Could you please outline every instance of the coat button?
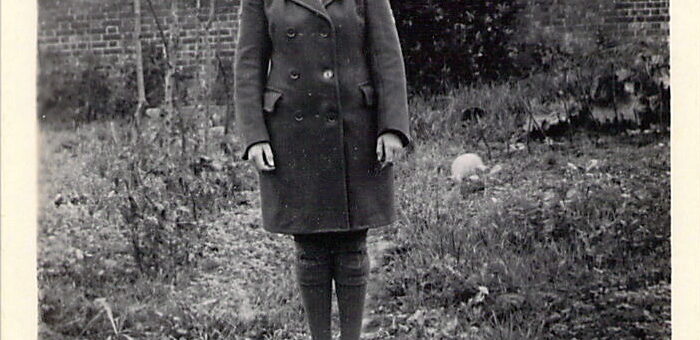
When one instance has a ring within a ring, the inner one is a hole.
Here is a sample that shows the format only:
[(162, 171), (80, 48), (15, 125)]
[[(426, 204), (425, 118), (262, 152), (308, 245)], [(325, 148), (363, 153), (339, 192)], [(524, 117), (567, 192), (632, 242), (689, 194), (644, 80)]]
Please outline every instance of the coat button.
[(301, 112), (297, 112), (294, 116), (294, 119), (297, 121), (301, 121), (303, 120), (303, 116)]
[(325, 31), (324, 31), (320, 33), (320, 36), (324, 38), (328, 38), (329, 37), (329, 33)]
[(332, 111), (328, 113), (327, 118), (328, 121), (331, 122), (335, 121), (337, 117), (337, 112), (333, 111)]
[(290, 71), (290, 78), (295, 80), (300, 78), (300, 75), (298, 71), (292, 70), (294, 71)]
[(286, 33), (288, 38), (292, 39), (292, 38), (296, 37), (296, 32), (293, 28), (289, 28)]
[(323, 72), (323, 77), (326, 79), (332, 79), (334, 75), (334, 72), (332, 70), (328, 69)]

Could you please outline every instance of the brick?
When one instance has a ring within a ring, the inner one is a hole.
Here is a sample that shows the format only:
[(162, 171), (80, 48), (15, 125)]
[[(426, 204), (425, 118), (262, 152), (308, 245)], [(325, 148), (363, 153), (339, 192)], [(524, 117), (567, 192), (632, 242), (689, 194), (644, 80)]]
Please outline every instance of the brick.
[(103, 50), (105, 54), (109, 55), (113, 55), (120, 54), (122, 53), (122, 49), (120, 48), (107, 48)]
[(119, 34), (104, 34), (103, 37), (104, 40), (121, 40), (122, 38), (123, 37)]
[(198, 39), (191, 37), (188, 37), (180, 39), (181, 44), (188, 45), (192, 45), (196, 43)]
[(633, 4), (627, 3), (615, 3), (615, 9), (623, 9), (632, 8), (633, 6)]
[(667, 17), (658, 15), (660, 16), (649, 16), (645, 18), (645, 21), (656, 22), (660, 22), (667, 21)]
[(89, 20), (94, 21), (92, 20), (101, 21), (107, 18), (105, 14), (101, 14), (100, 12), (91, 12), (87, 14), (88, 21)]
[(75, 21), (70, 24), (70, 27), (74, 29), (89, 28), (90, 26), (88, 22), (84, 21)]
[(39, 40), (40, 44), (55, 44), (59, 42), (59, 41), (58, 37), (49, 37), (45, 38), (40, 38)]

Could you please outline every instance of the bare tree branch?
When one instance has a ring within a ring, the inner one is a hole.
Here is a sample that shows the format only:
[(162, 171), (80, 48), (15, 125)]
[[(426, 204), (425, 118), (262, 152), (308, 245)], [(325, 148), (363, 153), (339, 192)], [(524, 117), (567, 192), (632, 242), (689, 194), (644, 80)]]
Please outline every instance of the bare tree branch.
[(165, 36), (164, 30), (160, 22), (152, 4), (151, 0), (146, 0), (157, 27), (163, 44), (164, 44), (166, 51), (168, 48), (168, 42)]

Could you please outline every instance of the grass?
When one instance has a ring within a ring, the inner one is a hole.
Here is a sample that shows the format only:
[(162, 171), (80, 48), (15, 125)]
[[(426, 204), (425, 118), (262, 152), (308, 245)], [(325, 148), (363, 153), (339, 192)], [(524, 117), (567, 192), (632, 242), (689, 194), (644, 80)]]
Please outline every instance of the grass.
[[(670, 338), (670, 177), (668, 136), (641, 134), (635, 136), (575, 134), (572, 139), (548, 144), (531, 142), (528, 149), (508, 149), (519, 140), (520, 114), (507, 114), (526, 109), (531, 90), (516, 84), (454, 90), (446, 99), (416, 98), (410, 103), (416, 144), (396, 167), (400, 221), (370, 233), (373, 267), (364, 339), (451, 339)], [(216, 143), (188, 142), (192, 147), (206, 145), (187, 158), (180, 157), (177, 142), (150, 145), (146, 155), (128, 147), (126, 129), (117, 126), (114, 134), (107, 123), (93, 123), (74, 130), (42, 129), (41, 205), (39, 246), (41, 338), (52, 339), (301, 339), (308, 337), (291, 269), (291, 239), (261, 230), (256, 179), (249, 166), (215, 148)], [(465, 151), (484, 155), (487, 166), (501, 165), (502, 170), (494, 175), (482, 174), (477, 182), (455, 183), (448, 179), (449, 161)], [(134, 259), (134, 241), (144, 249), (163, 252), (151, 261), (167, 261), (169, 248), (186, 259), (144, 273)], [(141, 159), (142, 179), (158, 191), (125, 191), (124, 183), (132, 179), (131, 161)], [(168, 185), (168, 177), (189, 183), (189, 193), (216, 208), (208, 209), (191, 208), (182, 190)], [(459, 120), (462, 108), (478, 105), (488, 112), (479, 125)], [(224, 165), (194, 177), (189, 166), (203, 155)], [(137, 202), (139, 218), (127, 221), (128, 194)], [(195, 239), (180, 228), (185, 220), (198, 230)], [(165, 229), (171, 233), (164, 240), (156, 241)], [(146, 248), (150, 241), (159, 247)]]
[[(461, 335), (465, 338), (503, 339), (669, 337), (669, 316), (670, 248), (670, 200), (667, 143), (648, 140), (611, 137), (596, 141), (596, 148), (583, 137), (574, 144), (564, 144), (559, 152), (541, 144), (529, 153), (522, 151), (495, 156), (489, 165), (500, 164), (504, 169), (494, 176), (482, 176), (483, 186), (451, 183), (439, 169), (458, 153), (449, 149), (453, 143), (427, 143), (418, 147), (409, 161), (402, 165), (400, 194), (404, 217), (403, 223), (387, 234), (397, 233), (401, 251), (392, 258), (391, 266), (377, 279), (385, 284), (381, 301), (392, 301), (398, 314), (410, 319), (411, 312), (425, 310), (439, 310), (432, 327), (441, 330), (456, 315), (460, 325), (446, 339)], [(440, 338), (419, 333), (424, 326), (408, 331), (409, 338)], [(593, 160), (597, 160), (597, 166), (584, 170)], [(629, 304), (630, 299), (642, 305)]]

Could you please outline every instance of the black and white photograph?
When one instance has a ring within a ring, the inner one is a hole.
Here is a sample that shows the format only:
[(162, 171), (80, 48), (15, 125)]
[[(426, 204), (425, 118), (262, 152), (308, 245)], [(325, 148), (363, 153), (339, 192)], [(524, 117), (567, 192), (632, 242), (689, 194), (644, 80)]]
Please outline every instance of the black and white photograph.
[(36, 24), (37, 220), (36, 225), (37, 335), (39, 339), (180, 340), (299, 340), (460, 339), (489, 340), (554, 339), (671, 339), (671, 120), (671, 13), (669, 0), (37, 0)]

